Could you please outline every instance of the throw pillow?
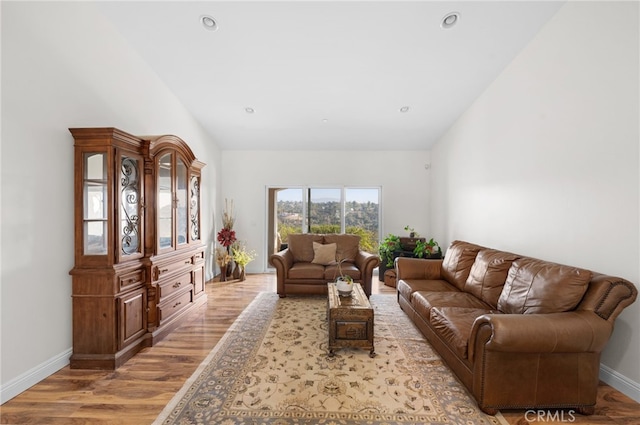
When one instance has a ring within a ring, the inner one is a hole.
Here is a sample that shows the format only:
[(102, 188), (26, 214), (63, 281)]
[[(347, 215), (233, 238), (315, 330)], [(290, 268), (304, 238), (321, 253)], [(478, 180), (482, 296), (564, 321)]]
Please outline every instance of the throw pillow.
[(313, 242), (314, 257), (312, 263), (324, 265), (328, 265), (336, 262), (336, 252), (337, 246), (335, 243), (327, 244), (321, 244), (317, 242)]

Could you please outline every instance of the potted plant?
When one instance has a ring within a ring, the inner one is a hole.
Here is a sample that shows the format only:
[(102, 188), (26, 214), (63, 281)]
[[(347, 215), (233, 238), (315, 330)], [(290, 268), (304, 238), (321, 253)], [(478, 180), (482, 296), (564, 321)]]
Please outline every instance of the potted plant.
[(416, 230), (408, 225), (407, 224), (404, 228), (405, 231), (409, 232), (409, 237), (412, 238), (419, 237), (419, 234), (415, 231)]
[(344, 274), (341, 265), (347, 259), (343, 259), (337, 262), (337, 269), (338, 275), (336, 279), (335, 278), (336, 287), (340, 296), (350, 296), (352, 292), (353, 288), (353, 282), (354, 282), (352, 277)]
[(379, 245), (379, 254), (380, 258), (379, 271), (379, 280), (382, 281), (384, 280), (384, 273), (388, 268), (392, 268), (395, 257), (394, 253), (401, 251), (402, 249), (400, 241), (400, 237), (392, 234), (389, 234)]
[(247, 264), (255, 259), (256, 254), (255, 251), (247, 251), (246, 247), (244, 243), (235, 242), (235, 243), (231, 245), (232, 258), (236, 264), (237, 274), (238, 274), (237, 278), (242, 281), (246, 280), (245, 279), (245, 269)]
[(231, 255), (228, 252), (226, 248), (216, 248), (215, 253), (216, 257), (216, 261), (221, 270), (220, 277), (220, 282), (223, 282), (227, 280), (227, 268), (229, 264), (232, 259)]
[(432, 238), (428, 242), (423, 240), (417, 241), (416, 246), (413, 251), (416, 258), (440, 258), (442, 254), (441, 249), (438, 243)]
[(381, 264), (385, 264), (386, 268), (393, 267), (394, 255), (393, 257), (394, 252), (401, 251), (400, 237), (392, 234), (389, 234), (381, 243), (379, 246), (379, 252)]

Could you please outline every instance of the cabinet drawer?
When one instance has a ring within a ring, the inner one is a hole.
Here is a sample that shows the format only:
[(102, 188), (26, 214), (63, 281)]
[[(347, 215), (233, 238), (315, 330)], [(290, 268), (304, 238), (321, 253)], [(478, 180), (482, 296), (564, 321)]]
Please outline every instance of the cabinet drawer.
[(192, 257), (193, 264), (197, 264), (203, 262), (204, 260), (204, 252), (199, 252)]
[(178, 276), (174, 278), (170, 278), (163, 282), (159, 284), (159, 298), (161, 302), (167, 297), (171, 295), (192, 284), (192, 275), (190, 272)]
[(193, 293), (191, 289), (171, 299), (164, 303), (159, 306), (160, 317), (159, 317), (161, 325), (174, 315), (178, 313), (185, 308), (186, 308), (191, 304), (193, 297)]
[(161, 264), (154, 267), (154, 280), (156, 281), (165, 277), (173, 274), (183, 269), (191, 267), (192, 261), (191, 257), (187, 257), (177, 261), (169, 263)]
[(144, 283), (145, 279), (145, 273), (144, 269), (140, 269), (130, 273), (128, 273), (119, 277), (119, 290), (121, 291), (134, 286)]

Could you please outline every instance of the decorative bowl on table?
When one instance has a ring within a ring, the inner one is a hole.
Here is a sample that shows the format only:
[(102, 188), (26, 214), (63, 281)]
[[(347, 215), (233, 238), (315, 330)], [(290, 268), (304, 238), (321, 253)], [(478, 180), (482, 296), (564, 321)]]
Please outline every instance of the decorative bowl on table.
[(336, 288), (338, 292), (339, 296), (347, 297), (351, 296), (353, 289), (353, 279), (348, 276), (344, 277), (340, 277), (336, 279)]

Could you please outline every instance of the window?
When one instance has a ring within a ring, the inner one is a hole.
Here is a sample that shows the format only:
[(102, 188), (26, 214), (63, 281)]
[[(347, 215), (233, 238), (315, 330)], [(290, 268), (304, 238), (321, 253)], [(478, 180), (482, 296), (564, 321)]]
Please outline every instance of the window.
[(268, 238), (271, 248), (269, 254), (279, 251), (285, 246), (288, 234), (295, 233), (349, 233), (361, 235), (361, 248), (368, 252), (377, 253), (378, 249), (380, 222), (380, 188), (362, 188), (350, 187), (334, 188), (301, 187), (297, 188), (268, 188), (268, 207), (269, 215)]

